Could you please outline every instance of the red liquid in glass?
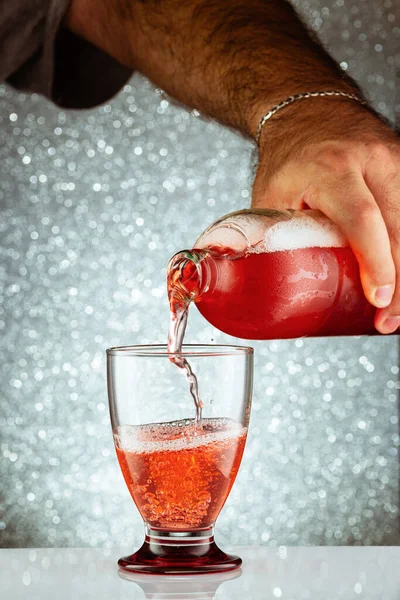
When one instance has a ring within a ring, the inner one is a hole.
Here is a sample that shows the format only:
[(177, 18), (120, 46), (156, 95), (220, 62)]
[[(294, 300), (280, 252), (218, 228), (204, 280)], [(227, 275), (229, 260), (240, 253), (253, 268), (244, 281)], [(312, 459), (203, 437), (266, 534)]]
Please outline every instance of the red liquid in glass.
[(213, 525), (227, 498), (238, 472), (246, 440), (247, 430), (225, 419), (202, 419), (199, 425), (194, 426), (192, 421), (184, 422), (123, 427), (117, 449), (117, 455), (124, 478), (134, 501), (142, 517), (151, 527), (168, 531), (203, 529)]
[[(307, 336), (322, 336), (376, 334), (373, 322), (375, 309), (365, 298), (361, 284), (358, 264), (354, 255), (349, 247), (315, 247), (290, 250), (260, 253), (251, 253), (238, 257), (214, 249), (200, 262), (203, 281), (208, 280), (208, 290), (198, 289), (197, 270), (189, 263), (182, 271), (180, 284), (193, 294), (194, 302), (203, 316), (216, 328), (233, 336), (246, 339), (280, 339)], [(174, 302), (173, 282), (170, 286), (171, 311), (177, 311), (178, 304)]]

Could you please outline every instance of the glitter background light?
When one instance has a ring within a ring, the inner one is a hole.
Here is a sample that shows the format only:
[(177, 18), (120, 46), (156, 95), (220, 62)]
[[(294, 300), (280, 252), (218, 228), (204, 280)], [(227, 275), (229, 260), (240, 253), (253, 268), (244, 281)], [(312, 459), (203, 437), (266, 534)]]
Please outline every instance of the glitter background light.
[[(1, 485), (0, 546), (97, 546), (134, 545), (144, 537), (140, 519), (126, 488), (115, 458), (108, 417), (105, 378), (105, 349), (112, 345), (166, 341), (168, 318), (165, 284), (165, 266), (172, 253), (191, 244), (213, 219), (250, 204), (252, 147), (236, 135), (169, 103), (144, 79), (136, 75), (116, 99), (101, 108), (81, 113), (63, 111), (40, 98), (0, 87), (0, 258)], [(218, 540), (224, 544), (399, 544), (398, 423), (397, 391), (399, 387), (397, 339), (364, 339), (287, 340), (256, 344), (254, 403), (250, 435), (240, 475), (218, 523)], [(309, 23), (319, 33), (342, 66), (357, 78), (376, 107), (393, 121), (400, 110), (395, 100), (395, 40), (400, 32), (394, 2), (328, 1), (297, 2)], [(193, 309), (189, 322), (188, 341), (203, 343), (235, 341), (213, 329)]]

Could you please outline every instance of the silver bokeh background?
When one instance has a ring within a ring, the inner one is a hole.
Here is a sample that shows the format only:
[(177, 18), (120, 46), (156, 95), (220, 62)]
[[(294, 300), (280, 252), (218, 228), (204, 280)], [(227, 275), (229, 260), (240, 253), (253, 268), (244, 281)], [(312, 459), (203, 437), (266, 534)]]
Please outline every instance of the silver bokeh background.
[[(105, 348), (115, 345), (166, 341), (168, 321), (164, 266), (175, 251), (191, 245), (205, 226), (224, 213), (248, 206), (251, 197), (251, 146), (234, 134), (168, 103), (147, 81), (136, 75), (116, 99), (95, 111), (66, 113), (37, 96), (30, 97), (0, 86), (0, 265), (1, 479), (0, 546), (133, 546), (143, 538), (142, 524), (123, 481), (114, 453), (108, 415), (105, 377)], [(218, 540), (224, 544), (399, 544), (398, 421), (398, 355), (396, 338), (278, 341), (256, 344), (254, 405), (249, 440), (239, 477), (218, 523)], [(320, 34), (344, 69), (354, 74), (380, 111), (395, 119), (395, 43), (399, 33), (395, 2), (328, 1), (298, 2), (309, 24)], [(192, 342), (235, 342), (212, 328), (193, 309), (186, 338)]]

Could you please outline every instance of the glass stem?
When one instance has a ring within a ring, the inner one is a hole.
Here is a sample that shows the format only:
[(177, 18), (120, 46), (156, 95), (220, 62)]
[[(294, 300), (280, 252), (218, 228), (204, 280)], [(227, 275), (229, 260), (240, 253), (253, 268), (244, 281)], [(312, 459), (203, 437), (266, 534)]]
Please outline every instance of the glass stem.
[(164, 555), (165, 551), (176, 549), (177, 552), (189, 552), (198, 556), (206, 553), (214, 542), (214, 526), (205, 529), (185, 532), (181, 531), (169, 531), (153, 528), (146, 524), (145, 527), (145, 543), (149, 544), (151, 552), (157, 554)]

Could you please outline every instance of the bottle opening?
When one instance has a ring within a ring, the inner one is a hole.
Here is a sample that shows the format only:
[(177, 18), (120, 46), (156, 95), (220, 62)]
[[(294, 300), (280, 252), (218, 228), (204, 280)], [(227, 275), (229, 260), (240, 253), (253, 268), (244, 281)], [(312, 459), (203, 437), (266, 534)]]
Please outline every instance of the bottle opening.
[(203, 278), (201, 264), (202, 260), (208, 255), (208, 251), (198, 250), (184, 250), (174, 255), (170, 261), (168, 267), (167, 275), (168, 295), (171, 311), (175, 313), (181, 309), (197, 298), (203, 287)]

